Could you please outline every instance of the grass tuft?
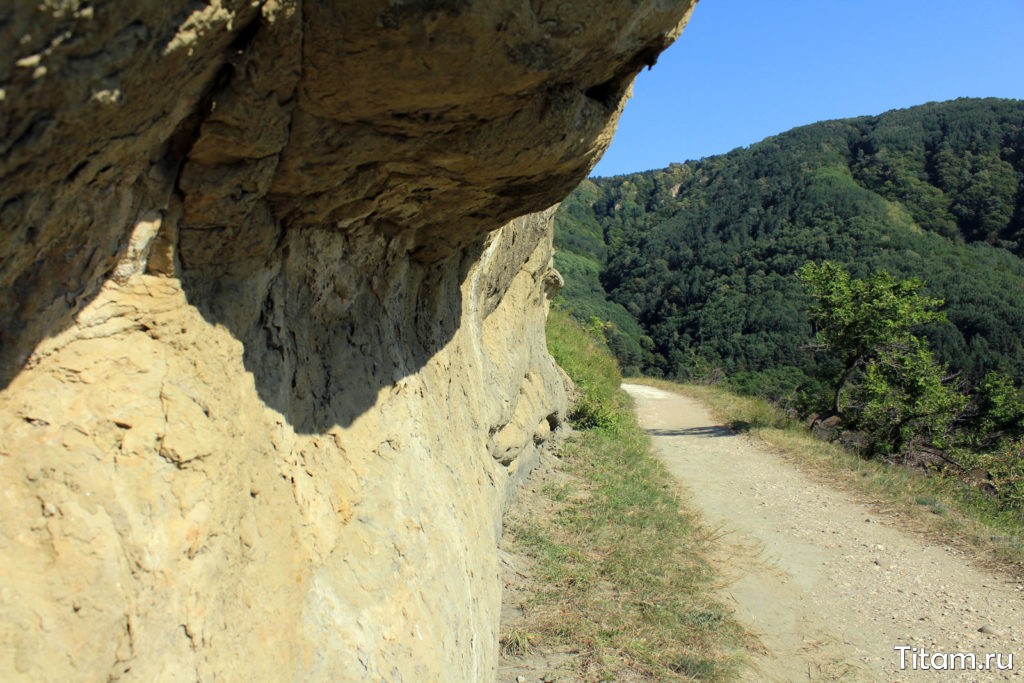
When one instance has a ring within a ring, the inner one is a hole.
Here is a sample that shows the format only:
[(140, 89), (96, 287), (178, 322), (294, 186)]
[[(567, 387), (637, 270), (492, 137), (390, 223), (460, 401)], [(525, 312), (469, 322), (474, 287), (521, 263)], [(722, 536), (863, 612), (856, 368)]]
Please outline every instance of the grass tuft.
[(522, 629), (517, 628), (511, 630), (501, 638), (500, 642), (501, 654), (507, 657), (521, 657), (529, 654), (532, 649), (531, 644), (532, 634)]

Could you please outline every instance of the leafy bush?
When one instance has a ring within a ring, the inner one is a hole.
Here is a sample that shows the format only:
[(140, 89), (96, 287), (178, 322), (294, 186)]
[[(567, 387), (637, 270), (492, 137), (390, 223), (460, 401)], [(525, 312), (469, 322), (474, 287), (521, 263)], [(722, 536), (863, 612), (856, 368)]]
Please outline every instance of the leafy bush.
[(1024, 437), (1016, 441), (1007, 443), (1000, 451), (982, 454), (967, 454), (965, 460), (973, 471), (983, 473), (982, 486), (991, 489), (1005, 507), (1020, 512), (1024, 518)]
[(1012, 440), (1024, 436), (1024, 392), (1007, 377), (999, 373), (990, 372), (984, 378), (976, 390), (967, 421), (972, 444), (981, 448), (997, 446), (1008, 439)]
[(574, 427), (578, 429), (600, 429), (614, 432), (620, 430), (620, 423), (615, 411), (606, 404), (596, 401), (587, 395), (585, 388), (577, 386), (583, 389), (582, 397), (577, 400), (570, 410), (568, 416)]
[(938, 448), (949, 448), (955, 442), (951, 429), (967, 404), (967, 399), (944, 382), (945, 369), (937, 364), (925, 342), (911, 336), (904, 345), (886, 350), (868, 363), (862, 382), (856, 387), (852, 423), (868, 436), (868, 451), (877, 454), (902, 454), (921, 445)]

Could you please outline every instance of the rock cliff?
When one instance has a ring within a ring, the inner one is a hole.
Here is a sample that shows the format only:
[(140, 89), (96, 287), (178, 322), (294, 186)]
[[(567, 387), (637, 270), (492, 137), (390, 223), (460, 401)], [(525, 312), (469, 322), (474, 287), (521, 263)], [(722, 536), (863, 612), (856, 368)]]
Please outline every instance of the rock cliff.
[(7, 680), (485, 680), (493, 675), (500, 590), (495, 549), (505, 501), (566, 409), (564, 388), (543, 341), (546, 295), (560, 283), (551, 266), (550, 207), (584, 176), (604, 148), (633, 76), (677, 36), (691, 0), (549, 2), (545, 0), (133, 1), (44, 0), (0, 9), (0, 514), (0, 667)]

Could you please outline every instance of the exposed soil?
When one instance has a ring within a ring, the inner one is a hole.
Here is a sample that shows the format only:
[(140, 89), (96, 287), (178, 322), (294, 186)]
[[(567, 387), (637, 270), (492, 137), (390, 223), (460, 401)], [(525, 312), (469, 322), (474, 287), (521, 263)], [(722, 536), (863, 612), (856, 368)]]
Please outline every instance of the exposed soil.
[[(501, 645), (497, 683), (580, 683), (584, 680), (578, 653), (569, 647), (546, 647), (530, 643), (525, 652), (517, 652), (504, 641)], [(501, 631), (503, 635), (516, 632), (529, 633), (529, 620), (524, 613), (524, 608), (536, 591), (535, 561), (522, 552), (506, 535), (502, 540), (499, 551), (503, 589)], [(553, 505), (549, 497), (541, 492), (548, 485), (562, 485), (573, 478), (564, 471), (560, 460), (549, 452), (543, 452), (539, 465), (531, 472), (527, 481), (518, 490), (505, 518), (505, 524), (552, 514)], [(556, 437), (561, 441), (569, 431), (563, 427), (563, 432)]]
[[(622, 386), (635, 399), (641, 424), (651, 435), (657, 452), (682, 485), (693, 506), (702, 512), (707, 525), (721, 530), (718, 570), (724, 578), (721, 590), (741, 621), (760, 638), (763, 649), (753, 654), (744, 681), (959, 681), (1020, 680), (1024, 675), (1024, 587), (1019, 580), (973, 566), (964, 554), (899, 528), (894, 518), (864, 505), (848, 493), (809, 477), (792, 462), (749, 437), (720, 426), (698, 401), (651, 387), (627, 384)], [(955, 666), (954, 653), (973, 653), (982, 664), (987, 653), (1001, 653), (1003, 666), (1013, 654), (1013, 671), (922, 670), (919, 653), (927, 652), (926, 665)], [(904, 651), (904, 671), (897, 645), (918, 649)]]

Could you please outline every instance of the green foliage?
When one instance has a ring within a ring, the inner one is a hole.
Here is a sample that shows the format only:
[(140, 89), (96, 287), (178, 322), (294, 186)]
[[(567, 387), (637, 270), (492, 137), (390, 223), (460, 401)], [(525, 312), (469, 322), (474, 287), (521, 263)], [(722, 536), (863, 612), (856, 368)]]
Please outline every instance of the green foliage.
[(806, 414), (824, 401), (828, 390), (824, 384), (806, 376), (800, 369), (790, 366), (784, 366), (776, 368), (768, 368), (759, 372), (739, 372), (727, 377), (726, 382), (730, 389), (741, 395), (762, 397), (783, 408), (801, 414)]
[[(844, 268), (830, 261), (820, 264), (809, 263), (797, 272), (816, 302), (808, 311), (817, 328), (817, 338), (824, 349), (840, 355), (844, 360), (833, 403), (836, 414), (840, 413), (840, 392), (846, 383), (857, 376), (851, 403), (841, 413), (863, 435), (866, 453), (887, 456), (926, 452), (935, 453), (962, 477), (978, 471), (986, 473), (984, 483), (1006, 507), (1017, 508), (1024, 502), (1024, 460), (1020, 460), (1020, 442), (1010, 443), (1024, 433), (1024, 393), (1005, 376), (992, 372), (986, 374), (972, 400), (952, 387), (946, 368), (936, 361), (926, 341), (914, 335), (913, 328), (944, 319), (937, 309), (943, 301), (919, 295), (923, 283), (915, 278), (899, 281), (881, 270), (861, 280), (851, 278)], [(987, 451), (970, 450), (987, 447)]]
[(513, 629), (501, 637), (499, 643), (501, 654), (506, 657), (515, 656), (523, 656), (527, 654), (531, 651), (531, 634), (523, 629)]
[(976, 472), (981, 472), (984, 478), (982, 484), (987, 487), (1009, 508), (1020, 513), (1024, 519), (1024, 437), (1014, 441), (1005, 443), (999, 451), (977, 454), (967, 454), (966, 459)]
[[(925, 355), (933, 366), (930, 350), (912, 334), (912, 330), (925, 324), (945, 320), (944, 314), (937, 310), (943, 304), (942, 300), (921, 296), (919, 291), (924, 284), (917, 278), (897, 280), (885, 271), (877, 271), (862, 279), (851, 278), (843, 266), (831, 261), (818, 264), (808, 263), (796, 272), (815, 303), (807, 310), (822, 348), (838, 356), (842, 364), (842, 371), (836, 382), (833, 403), (833, 413), (842, 413), (841, 393), (855, 372), (870, 358), (886, 357), (884, 364), (873, 363), (878, 388), (886, 381), (893, 380), (898, 384), (907, 384), (896, 376), (899, 371), (910, 372)], [(893, 348), (900, 344), (907, 344), (913, 347), (898, 355)]]
[(619, 426), (615, 413), (604, 405), (596, 402), (587, 395), (586, 387), (580, 387), (583, 391), (583, 395), (573, 406), (568, 416), (577, 429), (599, 429), (618, 432)]
[(1024, 436), (1024, 392), (1007, 377), (991, 371), (982, 380), (976, 390), (973, 404), (967, 419), (972, 439), (973, 445), (980, 447), (990, 447)]
[(600, 274), (606, 259), (607, 250), (602, 229), (590, 205), (601, 192), (591, 181), (585, 181), (563, 203), (555, 217), (556, 267), (564, 277), (565, 286), (557, 300), (557, 305), (572, 314), (577, 320), (587, 322), (595, 318), (605, 322), (602, 335), (626, 374), (639, 374), (649, 363), (650, 349), (653, 345), (631, 313), (622, 306), (608, 299), (600, 281)]
[(944, 379), (944, 368), (937, 364), (925, 341), (911, 335), (903, 343), (888, 347), (867, 364), (862, 382), (856, 387), (852, 423), (867, 436), (868, 452), (882, 454), (904, 453), (922, 448), (947, 448), (953, 445), (952, 426), (966, 406), (967, 398), (954, 390)]
[(693, 378), (720, 370), (729, 376), (787, 366), (796, 368), (812, 382), (842, 372), (841, 362), (805, 353), (815, 337), (804, 313), (809, 300), (795, 272), (808, 261), (835, 260), (858, 279), (883, 269), (901, 281), (915, 277), (928, 281), (920, 296), (944, 298), (948, 321), (930, 323), (924, 332), (937, 358), (972, 383), (993, 370), (1016, 380), (1024, 376), (1024, 261), (1024, 136), (1024, 102), (967, 99), (799, 128), (727, 154), (649, 172), (586, 181), (556, 215), (556, 264), (568, 278), (561, 305), (584, 321), (596, 314), (634, 343), (615, 343), (622, 363), (650, 375)]
[(611, 354), (603, 340), (600, 320), (586, 328), (568, 316), (565, 312), (553, 309), (550, 314), (547, 329), (548, 348), (557, 362), (574, 380), (578, 394), (568, 416), (577, 429), (600, 429), (615, 433), (621, 429), (621, 408), (623, 400), (619, 391), (621, 376), (616, 360)]
[(908, 339), (913, 329), (932, 322), (945, 321), (945, 315), (937, 309), (945, 303), (940, 299), (921, 296), (923, 282), (917, 278), (898, 280), (885, 271), (876, 271), (864, 279), (852, 279), (843, 266), (831, 261), (826, 261), (820, 264), (808, 263), (796, 272), (816, 303), (807, 311), (815, 327), (818, 340), (825, 348), (861, 360), (872, 350), (884, 349)]

